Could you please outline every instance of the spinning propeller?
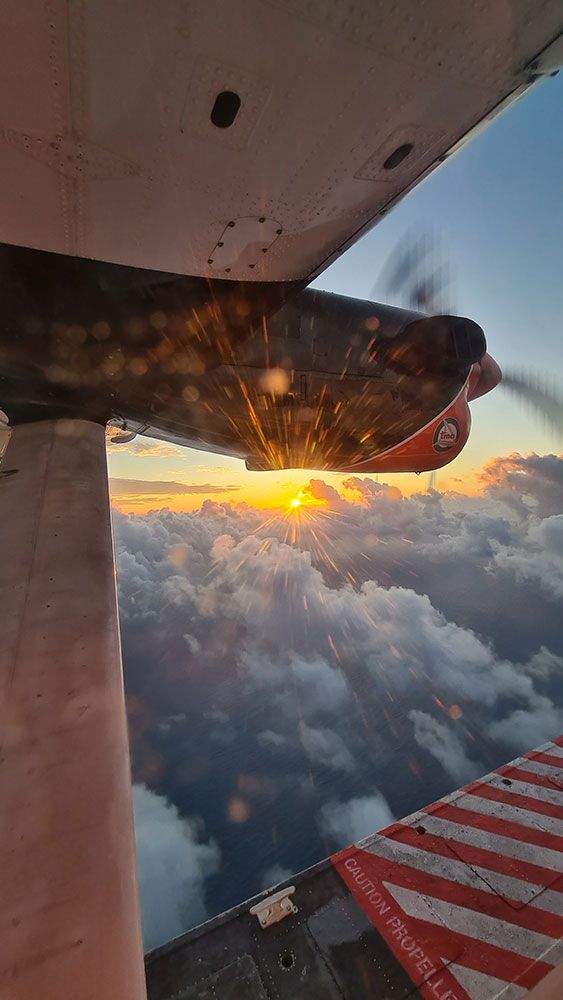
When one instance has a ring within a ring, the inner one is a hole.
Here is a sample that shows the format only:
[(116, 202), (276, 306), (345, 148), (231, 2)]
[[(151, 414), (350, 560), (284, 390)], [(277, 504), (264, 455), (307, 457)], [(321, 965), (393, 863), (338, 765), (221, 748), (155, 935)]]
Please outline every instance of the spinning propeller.
[[(450, 269), (438, 253), (435, 242), (425, 235), (416, 237), (407, 237), (395, 250), (384, 268), (378, 286), (385, 288), (386, 298), (390, 303), (434, 316), (446, 314), (453, 315), (456, 311), (452, 306), (451, 297), (452, 284)], [(508, 369), (503, 372), (501, 386), (544, 418), (545, 422), (559, 434), (563, 435), (563, 391), (554, 383), (550, 385), (546, 377)]]

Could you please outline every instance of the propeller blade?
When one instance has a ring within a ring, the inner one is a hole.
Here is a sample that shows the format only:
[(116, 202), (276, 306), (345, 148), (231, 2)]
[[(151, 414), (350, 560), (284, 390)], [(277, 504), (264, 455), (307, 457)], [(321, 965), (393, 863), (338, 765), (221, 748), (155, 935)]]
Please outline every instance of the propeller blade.
[(561, 435), (563, 435), (563, 394), (559, 388), (548, 383), (547, 379), (537, 375), (521, 374), (511, 370), (503, 372), (502, 386), (520, 400), (524, 402), (544, 418), (547, 423)]
[[(411, 230), (396, 247), (383, 269), (379, 280), (371, 295), (373, 299), (382, 288), (387, 302), (437, 318), (435, 322), (445, 320), (455, 322), (455, 311), (448, 300), (451, 289), (451, 273), (435, 237), (427, 232), (416, 234)], [(512, 370), (503, 372), (501, 385), (538, 414), (559, 434), (563, 436), (563, 391), (540, 376)], [(458, 320), (458, 327), (451, 327), (455, 334), (454, 343), (459, 360), (469, 364), (479, 360), (485, 349), (484, 337), (482, 346), (477, 333), (472, 333), (472, 327), (482, 335), (480, 328), (466, 320)], [(446, 345), (441, 346), (434, 326), (427, 326), (432, 320), (424, 318), (411, 327), (414, 336), (416, 326), (416, 340), (429, 343), (431, 333), (434, 337), (434, 349), (442, 356), (446, 357)], [(402, 365), (408, 365), (409, 359), (408, 351), (403, 347)], [(417, 360), (421, 349), (417, 346)]]
[(426, 234), (414, 237), (411, 233), (396, 248), (382, 272), (381, 277), (372, 293), (372, 298), (376, 298), (376, 289), (382, 287), (387, 301), (406, 308), (432, 315), (455, 312), (449, 301), (448, 290), (451, 285), (451, 277), (449, 268), (443, 261), (436, 249), (436, 242)]

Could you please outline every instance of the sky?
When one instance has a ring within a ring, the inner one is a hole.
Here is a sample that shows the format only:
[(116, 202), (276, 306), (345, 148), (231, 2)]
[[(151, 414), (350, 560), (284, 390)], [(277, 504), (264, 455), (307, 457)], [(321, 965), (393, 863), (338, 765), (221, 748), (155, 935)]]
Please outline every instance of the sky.
[[(142, 439), (109, 451), (125, 680), (130, 736), (145, 946), (147, 950), (425, 804), (563, 731), (561, 602), (563, 597), (563, 459), (560, 440), (542, 421), (498, 390), (473, 405), (473, 430), (465, 452), (430, 484), (427, 476), (357, 477), (306, 472), (248, 473), (240, 462)], [(563, 151), (563, 78), (540, 85), (401, 203), (389, 217), (317, 280), (316, 286), (350, 295), (377, 297), (380, 273), (391, 250), (412, 229), (435, 232), (454, 270), (456, 311), (480, 322), (499, 364), (556, 377), (561, 370), (563, 192), (559, 181)]]
[[(559, 171), (563, 156), (563, 79), (563, 75), (542, 82), (404, 199), (385, 219), (316, 280), (314, 286), (347, 295), (385, 300), (381, 275), (390, 254), (410, 232), (433, 234), (452, 274), (452, 310), (477, 321), (485, 331), (490, 351), (503, 367), (543, 375), (549, 381), (563, 370), (563, 339), (561, 332), (563, 297), (561, 238), (563, 231), (563, 190)], [(129, 449), (122, 446), (111, 454), (110, 472), (115, 478), (168, 481), (192, 486), (236, 487), (239, 499), (262, 506), (279, 505), (307, 479), (298, 472), (247, 473), (241, 461), (141, 440)], [(469, 493), (477, 489), (476, 473), (488, 457), (517, 451), (545, 453), (561, 443), (543, 421), (501, 389), (475, 402), (472, 409), (473, 426), (469, 442), (458, 459), (438, 475), (441, 488), (454, 488), (460, 477)], [(196, 493), (179, 493), (176, 486), (167, 501), (173, 509), (196, 509), (202, 497)], [(121, 509), (143, 511), (155, 505), (147, 493), (116, 500)], [(421, 488), (416, 475), (390, 477), (390, 481), (409, 494)], [(337, 486), (342, 477), (332, 476), (329, 480)]]

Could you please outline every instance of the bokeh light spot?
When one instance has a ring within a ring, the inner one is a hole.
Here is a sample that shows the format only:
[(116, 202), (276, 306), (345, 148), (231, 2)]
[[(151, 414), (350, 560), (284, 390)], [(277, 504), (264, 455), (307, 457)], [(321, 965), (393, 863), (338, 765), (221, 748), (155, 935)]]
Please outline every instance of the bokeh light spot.
[(250, 815), (250, 810), (247, 801), (240, 797), (234, 797), (229, 800), (227, 808), (227, 816), (230, 822), (240, 824), (246, 822)]

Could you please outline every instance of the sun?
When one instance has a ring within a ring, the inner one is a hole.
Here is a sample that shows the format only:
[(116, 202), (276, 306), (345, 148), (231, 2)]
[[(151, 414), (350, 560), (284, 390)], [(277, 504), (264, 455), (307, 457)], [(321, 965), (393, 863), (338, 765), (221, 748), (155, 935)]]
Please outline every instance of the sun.
[(286, 514), (293, 514), (300, 515), (301, 513), (309, 515), (311, 508), (325, 507), (326, 502), (313, 496), (309, 489), (305, 487), (301, 489), (290, 498), (286, 499)]
[(285, 505), (284, 516), (292, 521), (300, 521), (304, 517), (310, 518), (315, 512), (314, 509), (326, 506), (324, 501), (313, 496), (308, 487), (302, 487), (297, 493), (289, 494), (285, 501)]
[(302, 488), (287, 502), (287, 509), (289, 513), (297, 513), (301, 507), (308, 505), (310, 498), (306, 494)]

